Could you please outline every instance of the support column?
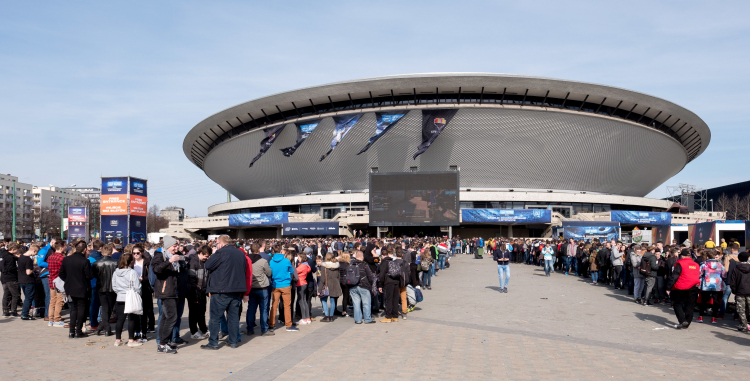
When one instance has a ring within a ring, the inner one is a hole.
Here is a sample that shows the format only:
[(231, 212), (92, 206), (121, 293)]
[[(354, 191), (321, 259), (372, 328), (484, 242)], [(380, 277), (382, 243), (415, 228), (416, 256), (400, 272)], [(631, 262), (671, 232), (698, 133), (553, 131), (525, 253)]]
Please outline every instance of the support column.
[(277, 228), (276, 235), (276, 239), (281, 239), (282, 237), (282, 227), (280, 226), (278, 227)]
[(512, 238), (513, 234), (513, 225), (508, 225), (508, 238)]
[(240, 239), (245, 239), (245, 229), (238, 229), (237, 234), (237, 238)]
[(448, 235), (448, 239), (452, 239), (452, 226), (449, 226)]

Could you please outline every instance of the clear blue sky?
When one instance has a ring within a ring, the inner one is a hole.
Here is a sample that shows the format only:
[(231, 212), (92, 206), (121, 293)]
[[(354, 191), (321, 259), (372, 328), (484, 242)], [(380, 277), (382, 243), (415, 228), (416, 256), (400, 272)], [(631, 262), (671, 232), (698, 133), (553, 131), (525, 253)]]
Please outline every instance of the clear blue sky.
[(705, 153), (649, 196), (664, 198), (666, 185), (689, 183), (706, 188), (750, 179), (743, 171), (748, 161), (743, 153), (750, 138), (748, 103), (750, 93), (750, 2), (654, 1), (603, 2), (549, 1), (392, 1), (209, 2), (169, 1), (14, 2), (0, 1), (0, 130), (3, 134), (0, 172), (18, 175), (21, 181), (39, 185), (98, 185), (100, 176), (130, 175), (149, 178), (149, 204), (185, 206), (189, 216), (206, 215), (207, 206), (226, 201), (226, 193), (186, 159), (180, 146), (186, 133), (202, 119), (225, 108), (272, 93), (343, 80), (384, 75), (426, 72), (497, 72), (551, 77), (617, 86), (664, 98), (696, 112), (712, 129), (712, 142)]

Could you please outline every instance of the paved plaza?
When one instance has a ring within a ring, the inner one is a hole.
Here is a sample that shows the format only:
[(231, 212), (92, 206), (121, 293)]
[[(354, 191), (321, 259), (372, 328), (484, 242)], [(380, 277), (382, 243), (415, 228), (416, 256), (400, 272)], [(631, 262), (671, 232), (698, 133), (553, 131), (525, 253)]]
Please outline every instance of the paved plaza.
[[(750, 356), (750, 336), (736, 331), (736, 321), (720, 320), (718, 324), (694, 323), (686, 332), (669, 328), (676, 322), (670, 308), (637, 306), (625, 293), (601, 286), (593, 286), (578, 277), (555, 274), (547, 279), (539, 267), (512, 264), (509, 294), (499, 293), (496, 265), (489, 259), (476, 260), (459, 255), (451, 261), (452, 267), (434, 277), (432, 291), (425, 291), (425, 299), (405, 321), (356, 326), (351, 318), (340, 318), (334, 322), (300, 326), (300, 332), (277, 331), (274, 337), (243, 336), (240, 348), (230, 349), (222, 340), (220, 351), (205, 351), (198, 347), (207, 341), (189, 340), (187, 310), (182, 321), (182, 335), (189, 343), (180, 347), (177, 355), (157, 354), (154, 340), (139, 348), (113, 347), (114, 338), (67, 339), (67, 329), (48, 328), (41, 320), (30, 322), (7, 318), (0, 320), (2, 365), (0, 379), (86, 379), (109, 380), (129, 379), (230, 380), (374, 380), (479, 379), (545, 380), (724, 379), (747, 379)], [(320, 306), (314, 298), (316, 316), (320, 316)]]

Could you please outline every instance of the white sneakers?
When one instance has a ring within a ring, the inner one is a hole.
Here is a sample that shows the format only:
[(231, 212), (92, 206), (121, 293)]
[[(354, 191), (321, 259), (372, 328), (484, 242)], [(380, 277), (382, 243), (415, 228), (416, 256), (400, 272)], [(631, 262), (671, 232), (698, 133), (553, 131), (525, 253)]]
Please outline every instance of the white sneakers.
[(142, 346), (143, 344), (143, 343), (139, 341), (135, 341), (133, 342), (128, 342), (127, 345), (129, 347), (133, 347)]
[(190, 336), (192, 337), (190, 338), (197, 340), (199, 340), (209, 338), (210, 334), (209, 332), (203, 333), (199, 330), (194, 334)]

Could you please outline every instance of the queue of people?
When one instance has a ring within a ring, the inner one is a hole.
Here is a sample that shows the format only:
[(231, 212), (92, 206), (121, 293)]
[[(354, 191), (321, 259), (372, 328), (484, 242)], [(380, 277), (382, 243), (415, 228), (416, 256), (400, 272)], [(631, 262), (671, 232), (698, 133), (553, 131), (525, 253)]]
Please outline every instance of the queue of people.
[[(213, 241), (183, 243), (168, 235), (157, 245), (136, 243), (123, 246), (119, 240), (106, 244), (96, 239), (89, 242), (79, 239), (69, 243), (53, 237), (48, 244), (33, 243), (26, 245), (5, 240), (0, 245), (0, 266), (3, 288), (3, 317), (19, 317), (24, 321), (43, 320), (48, 327), (67, 328), (70, 339), (83, 338), (92, 335), (108, 337), (115, 336), (114, 346), (140, 347), (150, 339), (157, 342), (157, 352), (174, 354), (185, 341), (180, 335), (180, 323), (187, 307), (191, 340), (208, 340), (201, 348), (208, 350), (219, 350), (219, 340), (226, 337), (227, 347), (237, 348), (242, 339), (240, 314), (246, 308), (244, 335), (272, 336), (281, 328), (288, 332), (298, 332), (300, 327), (317, 321), (327, 323), (351, 315), (355, 324), (392, 323), (405, 320), (423, 298), (422, 290), (432, 290), (432, 279), (447, 268), (458, 244), (443, 238), (413, 238), (393, 239), (361, 238), (343, 239), (233, 240), (223, 234)], [(313, 300), (318, 297), (321, 310), (313, 308)], [(67, 322), (63, 315), (68, 310)]]

